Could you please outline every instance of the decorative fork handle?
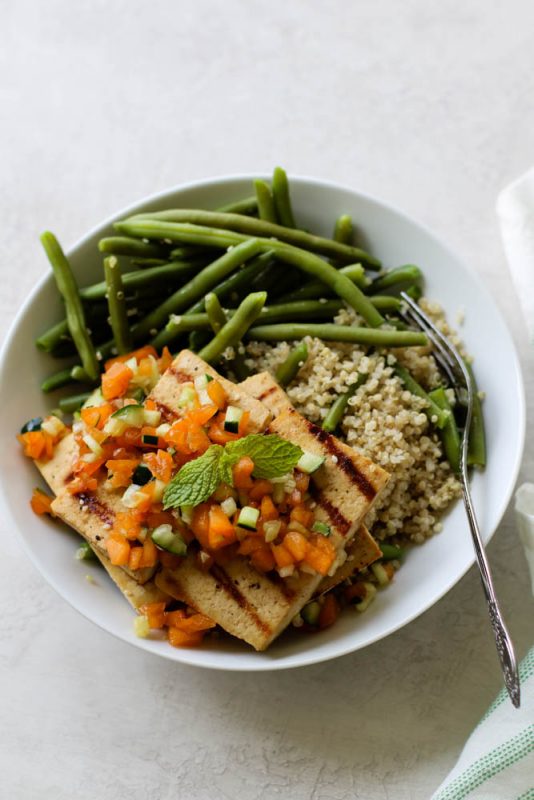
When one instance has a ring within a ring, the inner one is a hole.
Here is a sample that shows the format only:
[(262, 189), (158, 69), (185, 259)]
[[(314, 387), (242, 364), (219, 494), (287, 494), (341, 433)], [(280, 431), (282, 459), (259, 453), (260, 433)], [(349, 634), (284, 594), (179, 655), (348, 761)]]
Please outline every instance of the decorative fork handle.
[(516, 658), (510, 636), (503, 620), (494, 589), (492, 578), (471, 497), (466, 469), (462, 466), (461, 474), (464, 503), (471, 532), (482, 583), (487, 602), (489, 615), (492, 626), (505, 684), (507, 690), (514, 707), (518, 708), (520, 704), (520, 684)]

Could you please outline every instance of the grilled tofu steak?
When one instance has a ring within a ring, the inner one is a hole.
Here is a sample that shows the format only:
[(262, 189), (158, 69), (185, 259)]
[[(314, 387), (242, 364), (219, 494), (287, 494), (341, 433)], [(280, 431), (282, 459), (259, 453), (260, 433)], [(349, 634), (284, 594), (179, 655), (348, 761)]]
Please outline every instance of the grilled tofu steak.
[[(202, 568), (195, 553), (190, 553), (176, 570), (162, 570), (155, 579), (159, 587), (175, 598), (187, 603), (216, 622), (229, 633), (249, 643), (257, 650), (264, 650), (284, 629), (314, 594), (323, 579), (321, 575), (304, 573), (283, 580), (275, 573), (259, 573), (245, 558), (237, 556), (230, 560), (221, 559), (208, 570)], [(362, 540), (360, 547), (362, 567), (380, 557), (380, 550), (361, 522), (388, 479), (388, 473), (332, 436), (318, 437), (315, 428), (293, 409), (285, 409), (267, 430), (300, 445), (304, 450), (322, 455), (327, 454), (326, 462), (313, 475), (317, 519), (330, 524), (332, 541), (338, 553), (337, 565), (345, 560), (345, 547), (357, 531)]]
[(235, 384), (219, 375), (215, 369), (189, 350), (182, 350), (151, 392), (150, 397), (166, 421), (171, 422), (181, 415), (179, 401), (184, 383), (193, 382), (196, 377), (207, 374), (216, 379), (221, 384), (230, 403), (250, 413), (248, 428), (248, 433), (255, 433), (262, 432), (268, 424), (272, 416), (267, 407), (253, 397), (239, 385)]
[(287, 394), (271, 375), (269, 372), (262, 372), (249, 377), (240, 383), (239, 387), (267, 406), (273, 417), (277, 416), (283, 411), (293, 407)]

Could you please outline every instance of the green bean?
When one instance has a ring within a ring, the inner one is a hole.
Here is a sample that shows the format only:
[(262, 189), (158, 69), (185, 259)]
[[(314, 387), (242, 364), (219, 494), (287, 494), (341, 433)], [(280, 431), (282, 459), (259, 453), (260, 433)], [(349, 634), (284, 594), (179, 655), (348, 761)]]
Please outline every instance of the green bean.
[(196, 301), (215, 286), (225, 277), (258, 252), (260, 246), (255, 239), (247, 239), (223, 255), (218, 259), (210, 264), (145, 317), (133, 330), (133, 338), (135, 342), (142, 341), (153, 329), (157, 330), (165, 324), (171, 313), (179, 313), (187, 309), (190, 304)]
[(259, 218), (274, 223), (278, 222), (277, 216), (272, 193), (270, 188), (266, 181), (257, 178), (254, 183), (256, 194)]
[(69, 330), (86, 372), (91, 379), (96, 379), (99, 373), (98, 364), (93, 344), (87, 330), (83, 306), (79, 294), (77, 285), (70, 265), (54, 235), (48, 231), (40, 235), (42, 243), (53, 270), (58, 289), (63, 298), (65, 303), (67, 323)]
[(272, 183), (272, 193), (276, 216), (282, 225), (288, 228), (297, 228), (291, 204), (288, 179), (285, 170), (280, 167), (276, 167), (273, 172)]
[[(288, 300), (297, 300), (312, 299), (331, 296), (331, 289), (325, 284), (318, 280), (311, 280), (303, 286), (287, 295), (283, 295), (280, 299), (281, 301)], [(354, 264), (345, 266), (339, 269), (338, 273), (344, 275), (361, 288), (365, 287), (367, 283), (363, 266), (360, 264)]]
[(423, 295), (423, 291), (421, 286), (413, 285), (404, 290), (411, 298), (417, 302)]
[(387, 290), (399, 290), (406, 287), (413, 286), (421, 287), (423, 276), (421, 271), (416, 265), (405, 265), (393, 269), (374, 279), (366, 289), (367, 294), (375, 294), (387, 292)]
[[(122, 277), (123, 286), (125, 291), (130, 291), (161, 283), (165, 283), (188, 276), (197, 271), (200, 266), (205, 266), (206, 261), (202, 260), (194, 262), (172, 262), (144, 271), (140, 270), (125, 273)], [(107, 293), (107, 285), (106, 280), (80, 289), (80, 295), (84, 301), (93, 301), (105, 298)]]
[(333, 235), (333, 239), (338, 242), (349, 245), (352, 244), (354, 231), (351, 217), (345, 214), (340, 216), (336, 221)]
[(225, 313), (216, 294), (210, 291), (205, 298), (205, 303), (206, 313), (210, 327), (212, 328), (214, 334), (217, 334), (222, 327), (226, 324), (227, 318)]
[(379, 540), (378, 545), (382, 553), (382, 560), (399, 560), (403, 557), (404, 553), (404, 548), (386, 542), (380, 541)]
[[(408, 371), (401, 365), (397, 363), (394, 368), (396, 374), (409, 392), (425, 400), (427, 404), (423, 411), (430, 421), (440, 429), (445, 427), (451, 416), (451, 412), (440, 408), (431, 398), (427, 393), (415, 380)], [(407, 335), (408, 332), (394, 332), (400, 336)]]
[(173, 261), (185, 261), (191, 258), (205, 257), (208, 259), (212, 259), (216, 257), (216, 248), (208, 247), (201, 247), (192, 245), (194, 246), (181, 246), (170, 251), (169, 258)]
[(392, 330), (340, 325), (329, 323), (288, 323), (284, 324), (263, 325), (251, 328), (247, 339), (261, 341), (272, 341), (295, 340), (310, 336), (320, 338), (326, 341), (337, 341), (386, 347), (400, 347), (428, 345), (427, 337), (423, 333), (411, 331), (401, 332)]
[(287, 357), (279, 366), (275, 375), (276, 379), (280, 386), (285, 387), (291, 383), (308, 358), (308, 349), (305, 343), (302, 342), (290, 351)]
[(465, 363), (471, 377), (473, 390), (473, 404), (470, 435), (469, 438), (467, 463), (471, 466), (477, 466), (484, 467), (486, 464), (486, 441), (485, 428), (481, 402), (474, 374), (470, 363)]
[[(312, 300), (305, 300), (296, 302), (278, 303), (263, 308), (257, 323), (262, 325), (267, 322), (270, 324), (281, 322), (290, 322), (298, 320), (331, 319), (343, 308), (343, 303), (339, 300), (331, 300), (323, 302)], [(230, 315), (234, 312), (230, 310)]]
[(442, 443), (445, 456), (455, 474), (459, 474), (460, 468), (461, 442), (459, 433), (453, 413), (444, 388), (441, 387), (429, 392), (429, 398), (441, 409), (449, 412), (449, 418), (444, 426), (439, 432)]
[[(228, 318), (226, 312), (224, 311), (216, 294), (212, 292), (207, 295), (205, 299), (206, 314), (210, 327), (216, 335), (227, 322)], [(246, 367), (244, 353), (239, 352), (238, 346), (236, 346), (234, 358), (229, 361), (227, 365), (228, 369), (232, 371), (240, 381), (248, 377), (249, 373)], [(200, 347), (196, 349), (201, 349), (207, 342), (201, 341)]]
[(232, 202), (222, 206), (217, 209), (217, 212), (222, 213), (231, 213), (241, 215), (248, 215), (256, 213), (257, 209), (257, 201), (256, 196), (251, 196), (241, 200)]
[[(374, 307), (381, 311), (390, 312), (398, 312), (401, 307), (402, 301), (397, 297), (389, 295), (373, 295), (370, 299)], [(390, 320), (388, 324), (392, 324)]]
[(356, 392), (359, 387), (368, 379), (368, 374), (360, 373), (356, 381), (350, 385), (346, 391), (337, 397), (328, 412), (322, 424), (322, 429), (329, 433), (333, 433), (338, 427), (342, 420), (350, 400)]
[(159, 258), (166, 253), (166, 248), (159, 244), (140, 241), (139, 239), (126, 236), (114, 236), (104, 238), (99, 241), (98, 246), (101, 252), (110, 254), (151, 258)]
[(69, 367), (58, 372), (50, 376), (43, 381), (41, 385), (41, 390), (45, 393), (49, 393), (73, 382), (71, 375), (71, 368)]
[(92, 379), (81, 365), (76, 365), (71, 368), (70, 374), (73, 380), (78, 382), (85, 383), (91, 383)]
[[(234, 300), (234, 296), (238, 298), (243, 289), (253, 286), (257, 277), (263, 275), (265, 270), (270, 267), (272, 260), (272, 253), (268, 251), (254, 258), (247, 264), (241, 267), (234, 273), (220, 283), (215, 286), (212, 290), (222, 302), (227, 299)], [(193, 313), (202, 312), (205, 307), (204, 299), (203, 297), (188, 309), (186, 313)]]
[(123, 355), (132, 351), (132, 344), (124, 292), (124, 288), (120, 270), (119, 262), (115, 256), (104, 257), (104, 268), (106, 281), (108, 305), (110, 318), (110, 323), (117, 350), (119, 355)]
[(80, 409), (88, 398), (89, 398), (91, 393), (82, 393), (63, 398), (59, 400), (59, 407), (63, 412), (68, 413), (72, 413)]
[(37, 338), (35, 342), (36, 346), (41, 350), (48, 352), (52, 352), (58, 345), (65, 341), (71, 341), (70, 335), (66, 319), (65, 319), (50, 328)]
[(170, 262), (166, 259), (162, 258), (144, 258), (131, 258), (130, 261), (131, 265), (137, 268), (142, 269), (151, 269), (154, 267), (158, 267), (167, 265)]
[(216, 362), (227, 348), (237, 346), (260, 313), (267, 298), (267, 292), (257, 292), (247, 296), (242, 302), (231, 319), (224, 325), (211, 342), (200, 351), (199, 356), (207, 362), (212, 364)]
[[(272, 249), (278, 258), (321, 280), (332, 288), (340, 297), (348, 302), (364, 319), (370, 325), (378, 328), (385, 320), (364, 294), (351, 281), (332, 266), (311, 253), (283, 242), (271, 239), (254, 239), (258, 247), (264, 251)], [(118, 225), (127, 227), (129, 232), (142, 236), (162, 235), (182, 238), (192, 241), (205, 242), (211, 239), (231, 245), (251, 241), (242, 235), (231, 231), (206, 228), (191, 224), (169, 223), (147, 219), (135, 219)]]
[(361, 249), (302, 231), (266, 221), (234, 214), (191, 209), (177, 209), (131, 217), (114, 225), (118, 232), (141, 238), (166, 239), (185, 243), (207, 246), (229, 247), (242, 241), (238, 234), (267, 239), (272, 247), (287, 244), (315, 253), (334, 258), (345, 263), (364, 262), (369, 269), (380, 269), (380, 262)]

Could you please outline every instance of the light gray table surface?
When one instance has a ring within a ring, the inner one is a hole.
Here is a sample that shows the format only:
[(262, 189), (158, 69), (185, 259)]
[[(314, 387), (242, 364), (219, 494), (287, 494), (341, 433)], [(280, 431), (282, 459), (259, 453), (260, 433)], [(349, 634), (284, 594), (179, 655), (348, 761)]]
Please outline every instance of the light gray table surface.
[[(513, 332), (525, 368), (528, 408), (532, 413), (534, 384), (525, 331), (502, 252), (493, 205), (499, 190), (533, 163), (534, 6), (525, 0), (489, 4), (484, 0), (323, 2), (238, 0), (185, 2), (0, 0), (2, 26), (0, 52), (0, 330), (4, 335), (21, 302), (47, 267), (38, 243), (38, 232), (50, 226), (67, 246), (103, 218), (136, 198), (184, 181), (226, 173), (267, 171), (280, 162), (291, 172), (334, 180), (381, 197), (429, 225), (484, 277)], [(0, 592), (0, 796), (8, 798), (190, 800), (288, 800), (424, 800), (441, 781), (499, 687), (500, 677), (477, 574), (472, 569), (442, 601), (406, 628), (363, 651), (326, 664), (284, 673), (250, 675), (209, 672), (169, 663), (131, 649), (82, 619), (37, 575), (5, 521), (1, 521)], [(534, 642), (534, 612), (525, 564), (509, 510), (489, 548), (499, 594), (520, 655)], [(534, 447), (527, 439), (522, 478), (534, 478)]]

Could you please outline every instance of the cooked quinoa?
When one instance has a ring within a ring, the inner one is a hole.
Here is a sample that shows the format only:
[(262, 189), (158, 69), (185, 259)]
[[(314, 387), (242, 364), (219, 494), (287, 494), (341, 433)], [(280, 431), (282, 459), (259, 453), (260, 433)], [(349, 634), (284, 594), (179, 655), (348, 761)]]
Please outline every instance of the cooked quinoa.
[[(366, 523), (377, 539), (395, 536), (405, 537), (418, 544), (441, 529), (440, 518), (450, 503), (461, 495), (461, 486), (444, 458), (440, 440), (424, 413), (425, 401), (406, 390), (394, 372), (396, 360), (408, 368), (416, 380), (428, 391), (440, 383), (438, 368), (428, 348), (399, 348), (377, 352), (371, 348), (343, 343), (328, 343), (309, 336), (306, 340), (309, 356), (297, 378), (286, 390), (295, 408), (316, 424), (321, 424), (335, 399), (357, 380), (359, 373), (367, 374), (367, 379), (351, 399), (340, 429), (341, 438), (390, 472), (391, 480), (367, 518)], [(255, 371), (267, 370), (273, 374), (278, 366), (287, 356), (292, 344), (285, 342), (274, 344), (252, 342), (247, 345), (248, 365)], [(450, 330), (440, 306), (423, 300), (419, 303), (453, 342), (460, 344), (457, 336)], [(351, 309), (343, 309), (334, 320), (340, 324), (355, 324), (359, 319)]]

